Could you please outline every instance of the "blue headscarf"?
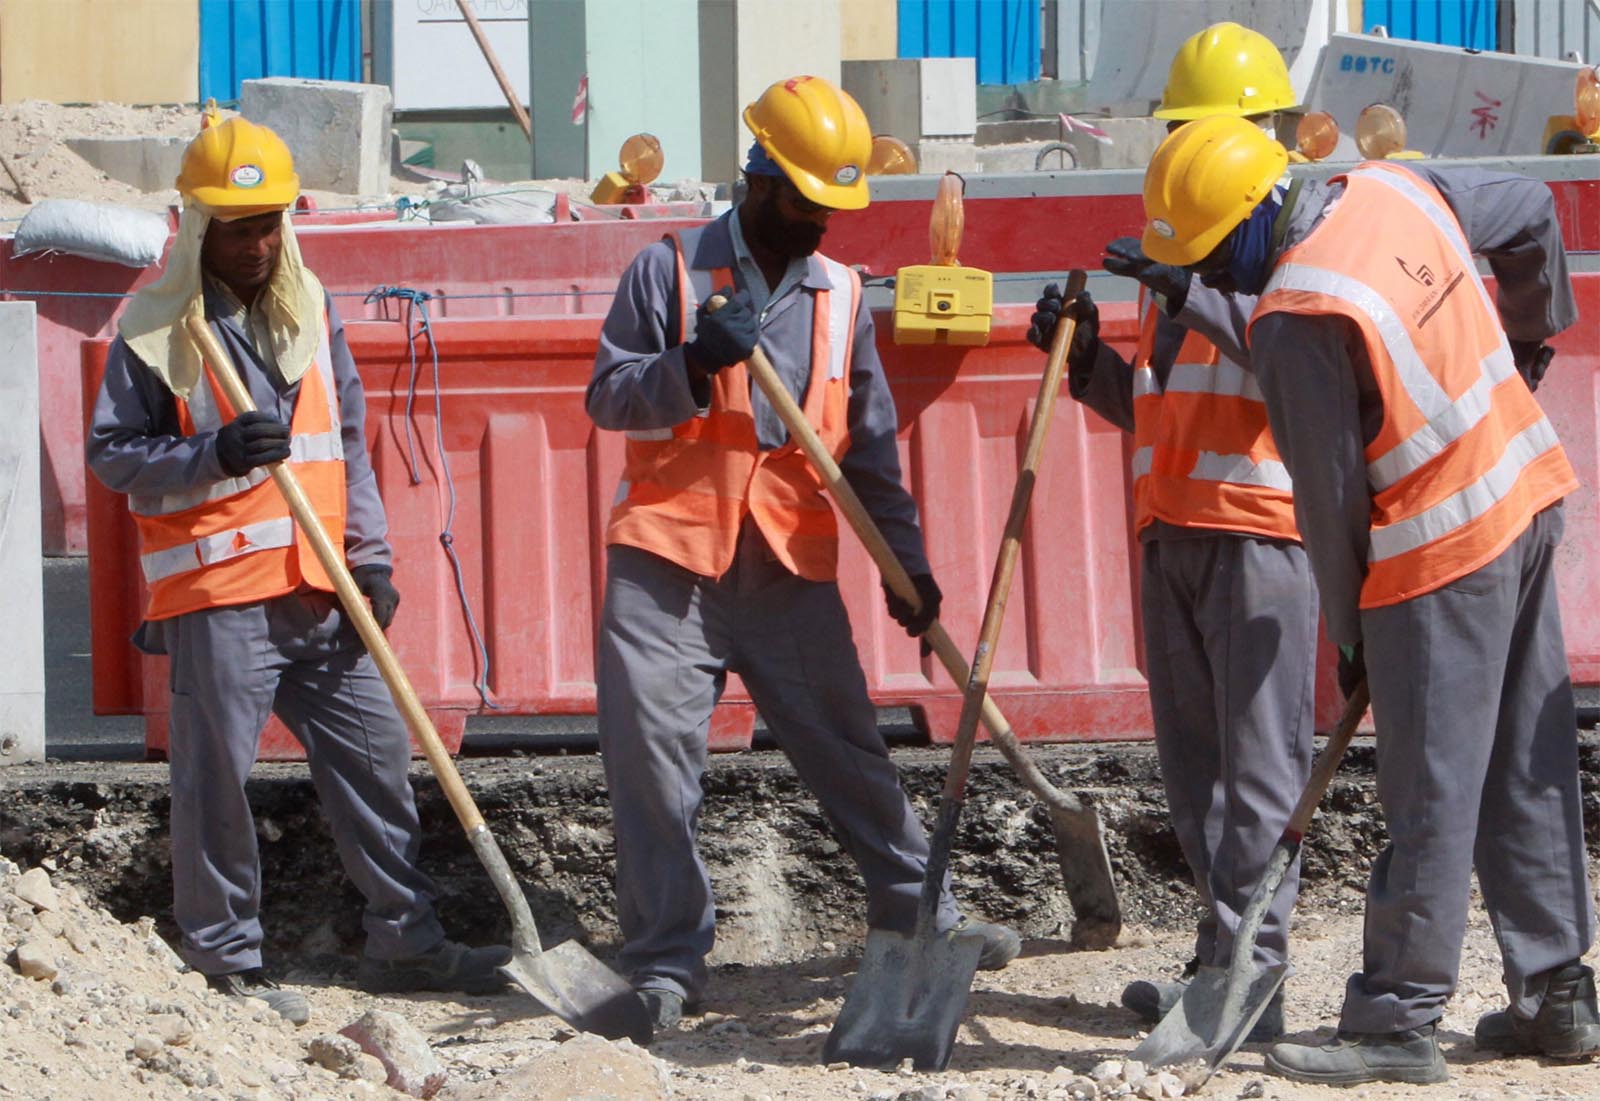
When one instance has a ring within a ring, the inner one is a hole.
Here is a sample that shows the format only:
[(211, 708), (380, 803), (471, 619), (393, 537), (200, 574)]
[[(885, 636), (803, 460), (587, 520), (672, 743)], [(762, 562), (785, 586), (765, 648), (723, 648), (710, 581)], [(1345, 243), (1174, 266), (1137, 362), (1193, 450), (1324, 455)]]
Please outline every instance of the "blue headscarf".
[(1273, 225), (1282, 204), (1282, 191), (1275, 187), (1271, 194), (1257, 206), (1246, 220), (1232, 232), (1232, 252), (1228, 270), (1239, 292), (1249, 295), (1260, 295), (1270, 275), (1270, 259)]
[(746, 175), (760, 175), (780, 177), (786, 176), (783, 169), (770, 157), (760, 143), (760, 141), (753, 142), (747, 155), (747, 162), (744, 169)]

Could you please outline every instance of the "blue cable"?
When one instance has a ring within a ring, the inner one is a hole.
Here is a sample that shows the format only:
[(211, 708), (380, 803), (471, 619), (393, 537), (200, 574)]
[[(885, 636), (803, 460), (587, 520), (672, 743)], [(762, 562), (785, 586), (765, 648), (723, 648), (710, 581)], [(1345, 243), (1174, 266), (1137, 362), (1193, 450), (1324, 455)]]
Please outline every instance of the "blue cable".
[(380, 285), (365, 295), (364, 302), (372, 303), (385, 299), (395, 299), (405, 303), (404, 325), (410, 335), (413, 316), (418, 317), (416, 333), (408, 341), (410, 353), (410, 371), (404, 418), (410, 483), (415, 486), (421, 483), (412, 430), (412, 416), (416, 395), (418, 368), (416, 345), (418, 339), (426, 338), (432, 358), (436, 443), (448, 498), (447, 510), (439, 541), (451, 565), (458, 595), (473, 643), (477, 674), (473, 684), (486, 708), (499, 709), (489, 693), (490, 656), (475, 618), (465, 586), (463, 569), (455, 549), (452, 528), (456, 510), (457, 495), (448, 459), (443, 431), (442, 395), (439, 360), (427, 303), (433, 297), (430, 293), (406, 287)]

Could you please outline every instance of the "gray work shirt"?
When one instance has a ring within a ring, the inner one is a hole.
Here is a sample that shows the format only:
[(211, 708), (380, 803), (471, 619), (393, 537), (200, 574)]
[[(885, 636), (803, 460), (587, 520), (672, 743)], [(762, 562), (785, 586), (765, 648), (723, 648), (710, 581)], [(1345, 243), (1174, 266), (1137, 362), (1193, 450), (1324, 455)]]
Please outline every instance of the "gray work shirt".
[[(679, 337), (681, 333), (675, 252), (670, 242), (662, 241), (643, 249), (624, 272), (601, 333), (594, 372), (586, 394), (586, 410), (599, 428), (619, 431), (670, 428), (691, 419), (708, 406), (710, 387), (691, 385)], [(895, 407), (875, 345), (874, 325), (869, 309), (861, 308), (853, 330), (847, 418), (850, 442), (839, 466), (909, 574), (930, 573), (915, 503), (901, 482)], [(757, 307), (761, 320), (760, 344), (788, 391), (803, 405), (810, 378), (813, 306), (816, 292), (830, 288), (822, 261), (814, 256), (790, 265), (796, 281), (791, 282), (787, 271), (769, 300)], [(706, 226), (688, 266), (699, 269), (732, 269), (737, 287), (757, 296), (759, 290), (741, 265), (732, 227), (739, 207)], [(768, 451), (787, 443), (788, 432), (758, 387), (750, 393), (759, 447)]]
[[(1274, 311), (1261, 317), (1250, 330), (1250, 362), (1266, 401), (1270, 426), (1294, 482), (1297, 521), (1318, 582), (1330, 640), (1350, 646), (1361, 640), (1359, 597), (1367, 566), (1372, 504), (1364, 451), (1382, 425), (1383, 407), (1361, 332), (1349, 319), (1332, 315), (1297, 315)], [(1472, 167), (1432, 167), (1410, 161), (1403, 166), (1437, 188), (1456, 215), (1471, 250), (1486, 259), (1498, 283), (1496, 301), (1500, 321), (1512, 340), (1545, 340), (1574, 323), (1577, 313), (1553, 198), (1545, 183), (1519, 175)], [(1306, 183), (1292, 211), (1280, 252), (1305, 239), (1344, 192), (1343, 183)]]
[[(155, 496), (174, 494), (227, 478), (216, 455), (216, 433), (182, 434), (174, 395), (118, 337), (111, 346), (85, 443), (89, 469), (109, 488), (119, 493)], [(345, 558), (350, 566), (392, 564), (386, 518), (364, 438), (365, 402), (363, 387), (346, 342), (342, 320), (327, 299), (331, 359), (339, 400), (346, 480)], [(233, 295), (207, 280), (204, 292), (206, 314), (212, 328), (237, 366), (258, 408), (291, 422), (300, 384), (286, 385), (275, 366), (268, 366), (250, 335), (249, 314)]]

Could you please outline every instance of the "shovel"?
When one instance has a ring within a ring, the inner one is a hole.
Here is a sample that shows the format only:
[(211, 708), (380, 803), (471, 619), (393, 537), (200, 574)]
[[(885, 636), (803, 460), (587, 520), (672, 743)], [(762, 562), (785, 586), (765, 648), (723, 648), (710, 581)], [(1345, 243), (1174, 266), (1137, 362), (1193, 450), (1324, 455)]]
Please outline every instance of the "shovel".
[(1299, 853), (1306, 830), (1371, 699), (1364, 679), (1348, 699), (1340, 722), (1328, 741), (1241, 917), (1228, 968), (1201, 969), (1178, 1002), (1134, 1051), (1132, 1058), (1152, 1068), (1181, 1063), (1203, 1063), (1201, 1083), (1240, 1046), (1284, 980), (1288, 964), (1256, 965), (1254, 955), (1260, 927), (1292, 861)]
[[(532, 912), (500, 849), (359, 589), (295, 476), (283, 462), (275, 462), (268, 469), (327, 574), (332, 579), (341, 602), (372, 657), (509, 914), (512, 924), (512, 959), (499, 970), (552, 1013), (578, 1029), (613, 1039), (627, 1038), (644, 1045), (652, 1036), (652, 1025), (646, 1008), (631, 986), (575, 941), (567, 941), (548, 951), (542, 949)], [(230, 356), (203, 320), (191, 316), (186, 324), (237, 414), (255, 409)]]
[[(985, 694), (982, 699), (982, 720), (992, 740), (1022, 782), (1047, 808), (1056, 840), (1058, 863), (1075, 917), (1070, 942), (1078, 948), (1105, 948), (1114, 943), (1121, 929), (1121, 911), (1099, 813), (1073, 795), (1057, 789), (1035, 765), (996, 703)], [(845, 478), (836, 461), (816, 433), (758, 346), (746, 362), (751, 376), (828, 487), (833, 499), (873, 560), (888, 587), (916, 610), (921, 602), (910, 577)], [(964, 656), (940, 623), (935, 621), (922, 636), (956, 684), (967, 685), (970, 673)], [(713, 296), (706, 305), (712, 312), (726, 303), (722, 296)]]

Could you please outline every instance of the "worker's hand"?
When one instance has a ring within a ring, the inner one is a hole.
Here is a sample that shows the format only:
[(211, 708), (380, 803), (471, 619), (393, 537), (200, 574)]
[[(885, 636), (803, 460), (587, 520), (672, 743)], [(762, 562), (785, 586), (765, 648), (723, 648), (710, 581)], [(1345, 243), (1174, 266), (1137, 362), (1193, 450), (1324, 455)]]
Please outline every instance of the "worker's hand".
[(887, 608), (891, 617), (913, 637), (921, 637), (937, 619), (942, 601), (942, 593), (930, 573), (911, 576), (921, 607), (914, 611), (909, 603), (903, 600), (885, 584), (884, 589)]
[(1349, 699), (1366, 678), (1366, 668), (1364, 662), (1364, 644), (1358, 643), (1353, 646), (1339, 645), (1338, 676), (1339, 687), (1345, 699)]
[(256, 467), (287, 459), (290, 454), (290, 432), (288, 426), (272, 414), (258, 411), (252, 411), (241, 414), (217, 431), (216, 448), (219, 464), (230, 477), (240, 477)]
[(716, 293), (727, 300), (725, 305), (713, 312), (703, 302), (696, 313), (696, 335), (694, 340), (685, 346), (685, 354), (691, 368), (696, 369), (703, 375), (711, 375), (722, 369), (747, 359), (759, 342), (759, 322), (748, 291), (735, 292), (729, 285)]
[(1129, 236), (1116, 239), (1106, 245), (1102, 263), (1104, 269), (1114, 274), (1135, 279), (1161, 297), (1169, 314), (1176, 314), (1185, 302), (1190, 284), (1190, 272), (1185, 268), (1156, 263), (1144, 254), (1138, 238)]
[(350, 572), (358, 588), (368, 600), (374, 617), (380, 628), (386, 630), (392, 622), (401, 596), (391, 582), (392, 568), (386, 565), (370, 564), (353, 567)]
[(1051, 348), (1057, 326), (1064, 316), (1077, 322), (1067, 354), (1068, 367), (1074, 370), (1083, 370), (1091, 366), (1098, 350), (1098, 309), (1088, 291), (1083, 291), (1069, 301), (1064, 301), (1058, 284), (1051, 283), (1044, 288), (1042, 297), (1038, 300), (1026, 338), (1030, 343), (1047, 353)]
[(1537, 389), (1554, 355), (1554, 349), (1541, 341), (1529, 341), (1509, 340), (1510, 346), (1517, 371), (1521, 374), (1531, 391)]

